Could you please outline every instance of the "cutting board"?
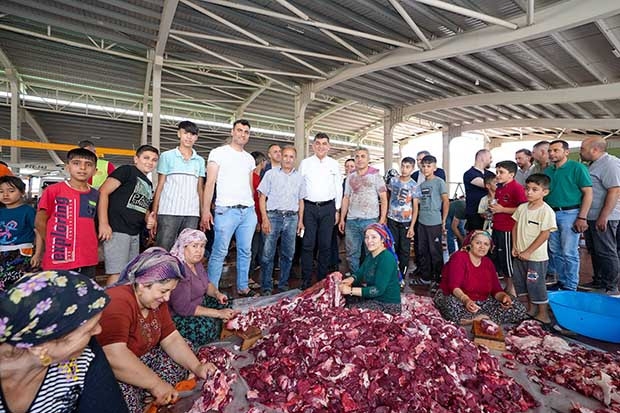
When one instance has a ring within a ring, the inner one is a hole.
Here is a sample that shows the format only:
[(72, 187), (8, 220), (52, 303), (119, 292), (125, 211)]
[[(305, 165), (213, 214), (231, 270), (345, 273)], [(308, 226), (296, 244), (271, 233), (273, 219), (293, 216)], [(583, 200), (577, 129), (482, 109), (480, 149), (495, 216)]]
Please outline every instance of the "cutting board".
[(472, 330), (474, 337), (474, 342), (480, 344), (484, 345), (491, 349), (502, 351), (506, 350), (505, 339), (503, 331), (501, 327), (496, 334), (492, 335), (487, 334), (482, 328), (481, 324), (481, 320), (473, 320)]

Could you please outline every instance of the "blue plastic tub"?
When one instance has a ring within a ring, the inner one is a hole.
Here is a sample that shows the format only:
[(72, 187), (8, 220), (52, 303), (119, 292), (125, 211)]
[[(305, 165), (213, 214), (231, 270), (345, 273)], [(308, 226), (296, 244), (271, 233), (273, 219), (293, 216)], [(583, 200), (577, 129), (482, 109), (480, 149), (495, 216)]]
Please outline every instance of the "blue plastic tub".
[(549, 300), (551, 308), (556, 319), (561, 326), (585, 336), (604, 341), (615, 343), (620, 343), (620, 298), (609, 297), (601, 294), (569, 291), (549, 292)]

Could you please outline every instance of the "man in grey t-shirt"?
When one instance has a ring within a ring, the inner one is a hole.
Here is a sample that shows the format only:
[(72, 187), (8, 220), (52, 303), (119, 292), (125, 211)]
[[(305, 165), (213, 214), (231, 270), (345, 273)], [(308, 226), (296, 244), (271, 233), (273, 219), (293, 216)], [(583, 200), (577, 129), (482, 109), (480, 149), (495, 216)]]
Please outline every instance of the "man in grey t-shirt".
[(620, 159), (606, 152), (607, 144), (605, 140), (599, 137), (591, 137), (582, 142), (580, 153), (582, 160), (590, 161), (589, 172), (592, 180), (593, 190), (593, 201), (587, 216), (588, 229), (585, 233), (586, 241), (589, 250), (592, 256), (593, 272), (593, 281), (580, 287), (589, 290), (596, 289), (604, 289), (608, 295), (620, 297), (618, 288), (620, 265), (620, 258), (618, 254), (618, 226), (620, 219), (620, 207), (618, 203), (620, 192)]

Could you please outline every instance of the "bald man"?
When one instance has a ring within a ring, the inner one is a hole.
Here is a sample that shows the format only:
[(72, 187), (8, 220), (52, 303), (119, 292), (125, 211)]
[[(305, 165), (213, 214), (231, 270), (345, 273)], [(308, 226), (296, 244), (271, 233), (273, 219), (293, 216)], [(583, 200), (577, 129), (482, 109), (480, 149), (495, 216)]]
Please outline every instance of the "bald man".
[(618, 289), (620, 262), (618, 251), (618, 226), (620, 219), (620, 207), (618, 203), (620, 195), (620, 159), (607, 153), (607, 143), (602, 137), (591, 137), (582, 142), (580, 150), (581, 159), (590, 162), (589, 171), (592, 180), (593, 198), (591, 207), (587, 215), (588, 229), (585, 233), (586, 243), (592, 256), (593, 274), (593, 281), (580, 286), (581, 289), (590, 290), (604, 290), (609, 296), (620, 297), (620, 293)]

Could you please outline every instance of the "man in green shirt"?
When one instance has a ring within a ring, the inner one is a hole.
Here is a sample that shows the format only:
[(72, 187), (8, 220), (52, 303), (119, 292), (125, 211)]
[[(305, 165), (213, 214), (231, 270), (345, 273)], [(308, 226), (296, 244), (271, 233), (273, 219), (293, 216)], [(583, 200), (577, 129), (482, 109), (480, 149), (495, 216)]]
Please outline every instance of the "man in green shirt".
[(555, 211), (558, 230), (551, 233), (549, 238), (550, 262), (549, 267), (557, 273), (559, 288), (576, 291), (579, 281), (579, 270), (580, 260), (578, 251), (580, 235), (588, 228), (587, 217), (592, 201), (592, 183), (588, 170), (583, 164), (568, 159), (569, 149), (568, 143), (563, 140), (555, 140), (549, 144), (549, 159), (551, 163), (543, 172), (551, 178), (550, 194), (544, 200)]

